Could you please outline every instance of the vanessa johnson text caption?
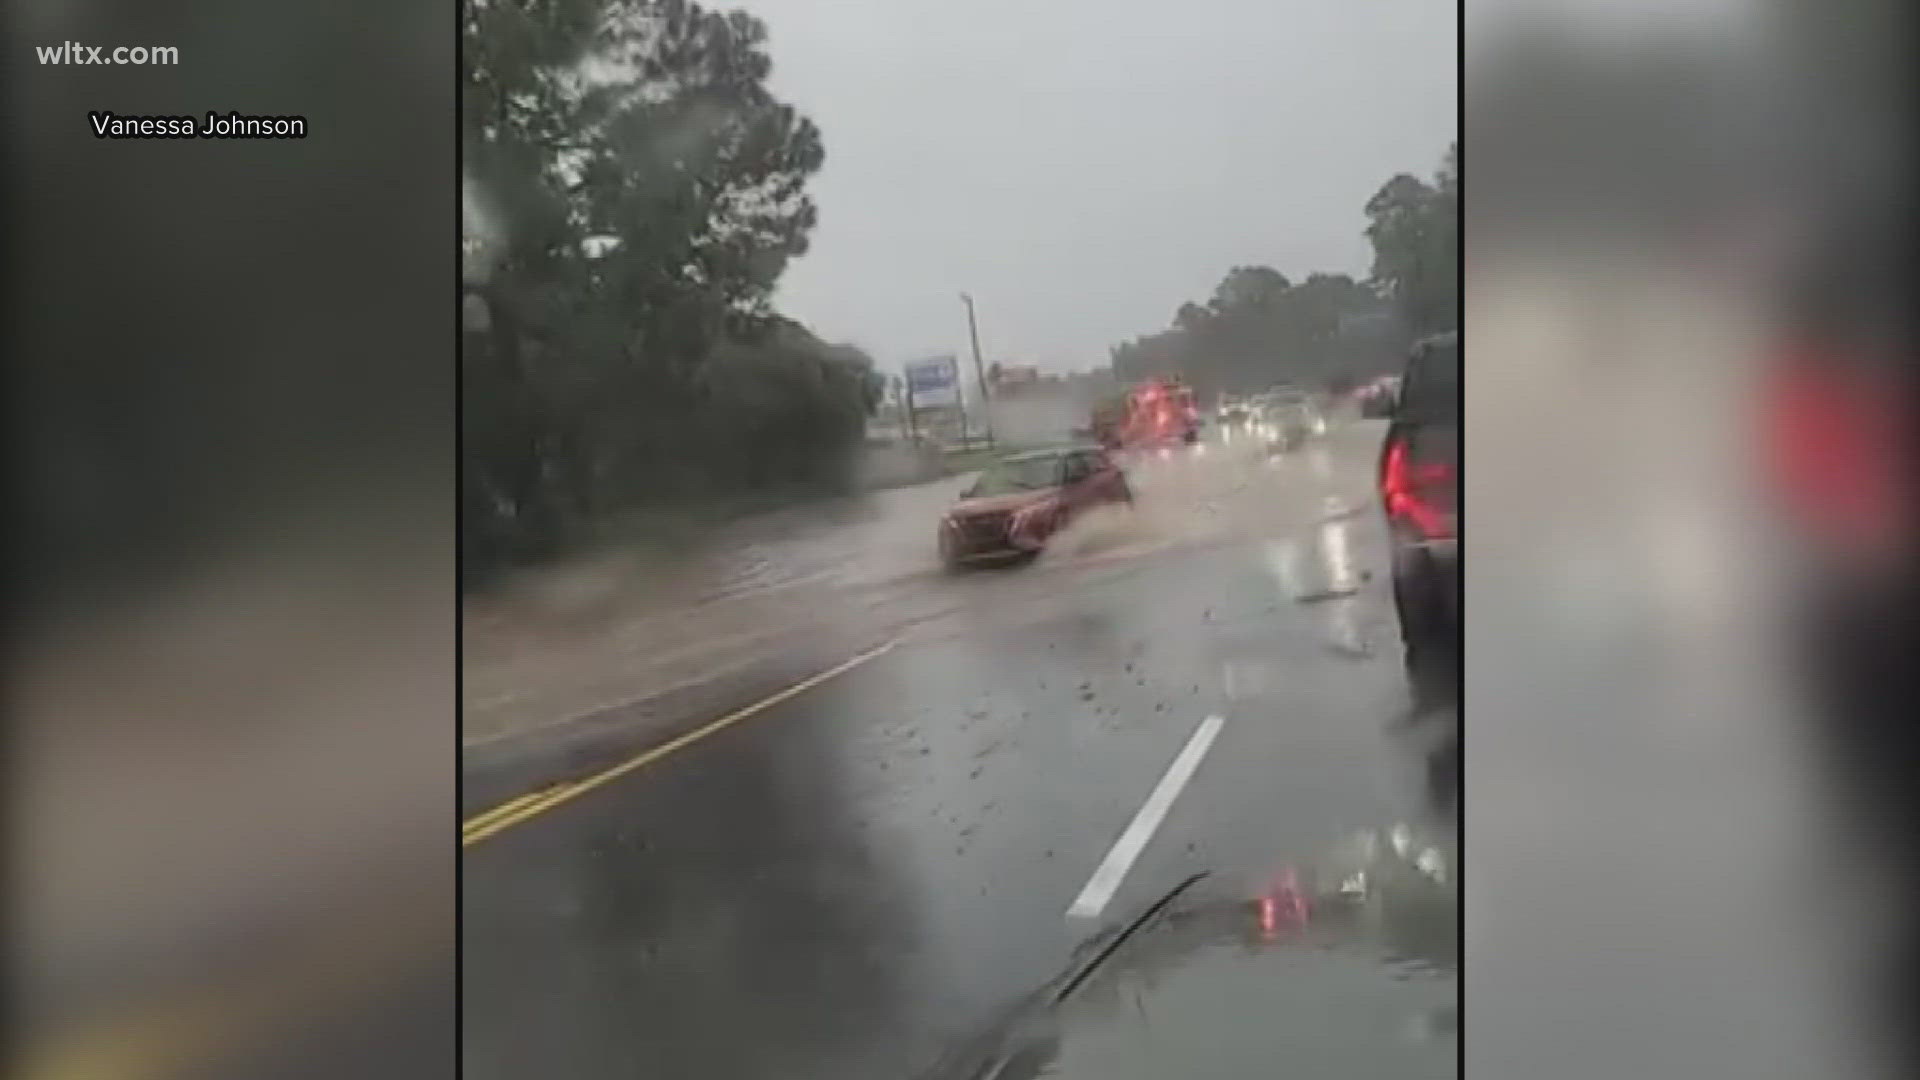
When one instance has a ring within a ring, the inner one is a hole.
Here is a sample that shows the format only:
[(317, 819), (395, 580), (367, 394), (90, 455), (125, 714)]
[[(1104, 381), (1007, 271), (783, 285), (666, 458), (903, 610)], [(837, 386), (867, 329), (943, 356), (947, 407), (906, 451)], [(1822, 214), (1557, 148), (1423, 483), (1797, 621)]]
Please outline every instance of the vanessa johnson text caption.
[(299, 139), (307, 136), (307, 119), (303, 116), (250, 116), (231, 111), (225, 113), (209, 110), (203, 118), (188, 116), (126, 116), (107, 111), (89, 111), (88, 116), (90, 129), (97, 138), (109, 139)]

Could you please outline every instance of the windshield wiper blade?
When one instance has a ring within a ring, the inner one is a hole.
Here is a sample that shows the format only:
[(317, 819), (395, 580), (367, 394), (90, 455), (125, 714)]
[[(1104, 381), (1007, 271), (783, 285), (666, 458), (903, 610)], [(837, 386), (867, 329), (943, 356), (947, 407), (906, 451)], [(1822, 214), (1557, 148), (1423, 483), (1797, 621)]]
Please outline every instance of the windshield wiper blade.
[(1083, 985), (1101, 965), (1150, 921), (1162, 912), (1188, 888), (1209, 875), (1203, 870), (1183, 880), (1145, 909), (1100, 949), (1092, 959), (1066, 981), (1054, 997), (1055, 1004), (1062, 1003)]
[(1072, 968), (1031, 991), (1006, 1009), (982, 1031), (947, 1052), (924, 1076), (926, 1080), (1007, 1080), (1039, 1077), (1051, 1057), (1054, 1037), (1052, 1026), (1055, 1010), (1074, 993), (1127, 941), (1147, 926), (1152, 919), (1166, 910), (1183, 892), (1208, 875), (1203, 871), (1184, 879), (1119, 930), (1107, 926), (1084, 939), (1072, 950), (1075, 958), (1097, 949), (1097, 953), (1076, 970)]

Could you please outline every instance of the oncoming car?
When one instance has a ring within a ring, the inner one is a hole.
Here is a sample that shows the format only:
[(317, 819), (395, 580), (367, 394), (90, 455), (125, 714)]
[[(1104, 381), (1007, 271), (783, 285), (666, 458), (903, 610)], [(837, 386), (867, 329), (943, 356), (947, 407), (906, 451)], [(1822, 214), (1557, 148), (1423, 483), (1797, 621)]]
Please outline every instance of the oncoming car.
[(1221, 406), (1217, 411), (1214, 432), (1220, 442), (1229, 444), (1249, 438), (1253, 431), (1253, 414), (1251, 409), (1244, 404), (1234, 403)]
[(1324, 433), (1326, 424), (1316, 409), (1303, 400), (1281, 402), (1270, 406), (1263, 412), (1261, 433), (1268, 448), (1277, 451), (1288, 451), (1300, 448), (1310, 437)]
[(1050, 537), (1085, 510), (1101, 504), (1132, 503), (1132, 494), (1124, 474), (1102, 448), (1078, 446), (1021, 453), (993, 462), (945, 513), (939, 527), (938, 542), (942, 563), (951, 569), (975, 562), (1031, 558), (1041, 551)]

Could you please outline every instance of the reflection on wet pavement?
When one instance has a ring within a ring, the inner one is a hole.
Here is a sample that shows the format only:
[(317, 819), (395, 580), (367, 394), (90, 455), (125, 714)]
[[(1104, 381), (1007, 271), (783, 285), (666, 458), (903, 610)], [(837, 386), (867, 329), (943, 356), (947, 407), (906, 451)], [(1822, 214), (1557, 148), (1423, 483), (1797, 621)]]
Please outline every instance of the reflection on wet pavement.
[(1298, 1069), (1314, 1076), (1449, 1077), (1455, 1075), (1458, 1033), (1458, 895), (1442, 845), (1419, 838), (1416, 828), (1403, 823), (1357, 833), (1305, 869), (1286, 866), (1268, 889), (1249, 899), (1212, 895), (1202, 880), (1145, 910), (1105, 945), (1089, 941), (1056, 983), (1038, 992), (976, 1042), (962, 1046), (928, 1074), (929, 1080), (1191, 1076), (1246, 1077)]

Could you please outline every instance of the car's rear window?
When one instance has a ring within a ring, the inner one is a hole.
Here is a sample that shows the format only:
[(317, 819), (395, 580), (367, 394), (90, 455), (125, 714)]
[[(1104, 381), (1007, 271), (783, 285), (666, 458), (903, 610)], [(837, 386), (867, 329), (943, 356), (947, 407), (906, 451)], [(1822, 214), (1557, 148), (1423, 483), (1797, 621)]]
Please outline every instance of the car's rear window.
[(1398, 408), (1402, 418), (1424, 422), (1458, 422), (1460, 408), (1460, 381), (1461, 355), (1458, 339), (1454, 338), (1421, 346), (1410, 359), (1401, 389)]

